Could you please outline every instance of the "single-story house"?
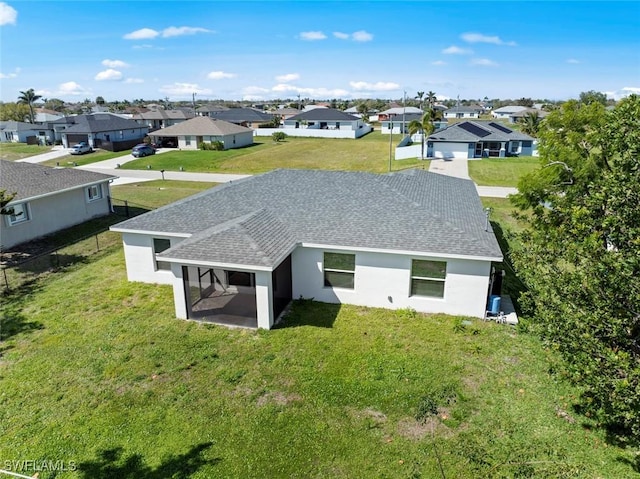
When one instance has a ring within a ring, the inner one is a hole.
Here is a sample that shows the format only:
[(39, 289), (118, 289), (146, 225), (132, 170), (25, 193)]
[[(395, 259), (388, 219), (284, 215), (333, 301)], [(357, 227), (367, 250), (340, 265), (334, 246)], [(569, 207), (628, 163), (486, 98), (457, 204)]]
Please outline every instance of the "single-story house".
[(35, 116), (35, 123), (44, 123), (57, 120), (65, 116), (59, 112), (53, 110), (42, 108), (34, 108)]
[(188, 112), (181, 110), (170, 110), (158, 109), (139, 113), (132, 116), (132, 119), (140, 124), (148, 126), (150, 132), (171, 126), (182, 122), (194, 117), (194, 115)]
[(98, 113), (94, 114), (87, 114), (65, 117), (49, 123), (60, 136), (63, 146), (68, 148), (79, 142), (86, 142), (94, 148), (100, 148), (111, 151), (121, 151), (129, 149), (142, 141), (149, 131), (148, 125), (142, 125), (133, 120), (111, 113)]
[(415, 107), (408, 106), (406, 107), (402, 106), (398, 106), (387, 109), (378, 113), (377, 121), (383, 121), (388, 120), (393, 117), (394, 118), (400, 116), (408, 114), (413, 114), (420, 115), (424, 113), (422, 109)]
[(169, 140), (180, 149), (197, 150), (201, 143), (210, 143), (218, 141), (222, 142), (225, 150), (230, 149), (253, 145), (253, 130), (245, 127), (221, 120), (206, 116), (197, 116), (180, 123), (149, 134), (150, 137), (156, 138), (165, 145)]
[(427, 138), (427, 157), (438, 158), (480, 158), (489, 156), (494, 157), (502, 157), (514, 155), (530, 156), (534, 155), (534, 138), (521, 132), (492, 121), (464, 121), (452, 125), (442, 130), (435, 132)]
[(483, 110), (481, 107), (461, 106), (457, 106), (447, 109), (443, 114), (445, 118), (479, 118)]
[(5, 208), (11, 210), (12, 214), (0, 216), (0, 242), (3, 250), (83, 222), (93, 218), (109, 214), (111, 209), (109, 184), (116, 176), (75, 169), (53, 168), (31, 163), (0, 160), (0, 189), (17, 194)]
[(54, 136), (53, 131), (45, 125), (33, 123), (14, 121), (0, 121), (0, 143), (7, 143), (12, 142), (34, 144), (52, 144)]
[(300, 113), (302, 111), (294, 108), (283, 107), (272, 111), (273, 114), (277, 115), (282, 119), (280, 120), (285, 120)]
[[(339, 110), (325, 107), (317, 107), (300, 113), (285, 120), (283, 130), (286, 134), (294, 134), (291, 130), (301, 130), (294, 132), (296, 136), (315, 136), (330, 137), (334, 136), (329, 131), (337, 131), (345, 133), (348, 136), (340, 135), (334, 135), (337, 137), (343, 137), (358, 138), (373, 130), (362, 119)], [(315, 130), (328, 130), (326, 134), (313, 134)]]
[(517, 123), (522, 122), (523, 118), (529, 114), (533, 114), (538, 116), (538, 118), (542, 119), (546, 117), (549, 113), (543, 110), (539, 110), (534, 108), (527, 108), (519, 112), (514, 113), (509, 116), (509, 122), (513, 124)]
[(493, 110), (491, 113), (494, 118), (499, 119), (505, 119), (509, 118), (512, 114), (520, 112), (528, 108), (524, 106), (514, 105), (509, 105)]
[[(407, 114), (391, 115), (387, 115), (389, 119), (381, 121), (380, 126), (380, 134), (391, 134), (389, 133), (398, 134), (409, 134), (409, 125), (412, 121), (416, 120), (421, 122), (423, 114), (419, 113), (405, 113)], [(446, 119), (442, 119), (433, 121), (435, 131), (437, 131), (447, 127), (448, 123)]]
[(213, 113), (215, 113), (228, 110), (229, 108), (222, 105), (210, 104), (201, 106), (196, 109), (196, 114), (200, 116), (209, 116)]
[(210, 112), (208, 116), (216, 119), (225, 121), (246, 127), (254, 129), (266, 124), (272, 124), (275, 117), (272, 113), (267, 113), (251, 108), (229, 108), (231, 109)]
[(313, 170), (276, 170), (219, 186), (115, 225), (110, 229), (122, 234), (128, 280), (172, 285), (176, 317), (186, 319), (196, 319), (232, 325), (270, 329), (292, 298), (312, 298), (318, 301), (388, 308), (411, 308), (415, 311), (484, 317), (492, 279), (492, 262), (502, 262), (503, 256), (472, 181), (416, 170), (383, 175), (369, 173)]

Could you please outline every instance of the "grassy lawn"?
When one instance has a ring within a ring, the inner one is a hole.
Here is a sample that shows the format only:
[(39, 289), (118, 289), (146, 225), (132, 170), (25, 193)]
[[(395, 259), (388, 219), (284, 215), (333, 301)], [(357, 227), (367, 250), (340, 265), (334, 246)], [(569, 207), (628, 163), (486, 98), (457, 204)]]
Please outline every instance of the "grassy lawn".
[(464, 326), (462, 318), (298, 301), (283, 328), (257, 332), (229, 329), (174, 319), (171, 287), (127, 282), (121, 248), (93, 262), (54, 277), (3, 301), (0, 412), (0, 458), (74, 461), (80, 470), (57, 475), (44, 472), (40, 478), (184, 477), (260, 478), (265, 477), (439, 477), (439, 462), (447, 477), (633, 477), (632, 454), (606, 443), (604, 435), (571, 409), (576, 392), (549, 373), (549, 354), (534, 338), (501, 325), (476, 321)]
[(68, 155), (52, 160), (40, 163), (41, 164), (47, 166), (56, 167), (54, 166), (66, 167), (81, 166), (123, 156), (128, 156), (130, 152), (128, 150), (117, 152), (112, 152), (107, 150), (97, 149), (92, 152), (82, 155)]
[[(39, 478), (135, 478), (192, 477), (196, 478), (421, 477), (452, 477), (561, 477), (565, 478), (634, 477), (635, 453), (607, 443), (604, 433), (572, 409), (577, 392), (551, 373), (555, 357), (526, 332), (476, 320), (464, 324), (465, 318), (297, 301), (282, 328), (266, 331), (235, 330), (174, 319), (171, 287), (127, 282), (122, 249), (116, 242), (83, 264), (78, 263), (1, 298), (0, 315), (0, 459), (5, 460), (72, 461), (76, 470), (63, 473), (42, 472)], [(190, 182), (157, 181), (113, 187), (113, 196), (156, 207), (211, 186)], [(507, 200), (485, 199), (485, 205), (493, 208), (492, 219), (507, 229), (518, 226), (509, 223)]]
[(507, 158), (485, 158), (468, 162), (470, 176), (478, 185), (485, 186), (493, 186), (516, 187), (520, 177), (525, 174), (534, 171), (540, 167), (540, 159), (536, 157), (511, 157)]
[[(132, 161), (123, 165), (123, 169), (144, 169), (150, 164), (154, 170), (164, 169), (168, 171), (177, 171), (182, 167), (185, 171), (252, 174), (266, 172), (278, 168), (339, 170), (358, 171), (366, 171), (382, 173), (388, 171), (389, 157), (389, 137), (378, 132), (373, 132), (358, 140), (340, 139), (291, 138), (276, 144), (269, 138), (257, 137), (253, 146), (239, 149), (223, 151), (174, 151)], [(392, 160), (392, 169), (397, 170), (420, 165), (428, 169), (430, 162), (417, 160)]]
[(0, 143), (0, 159), (13, 161), (36, 155), (50, 152), (53, 147), (51, 146), (29, 145), (22, 143), (4, 143)]

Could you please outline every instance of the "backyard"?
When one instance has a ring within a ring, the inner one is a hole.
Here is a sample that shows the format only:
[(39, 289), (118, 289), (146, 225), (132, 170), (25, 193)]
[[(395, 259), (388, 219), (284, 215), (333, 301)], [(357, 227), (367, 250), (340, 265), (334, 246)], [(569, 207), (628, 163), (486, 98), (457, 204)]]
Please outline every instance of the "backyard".
[[(554, 373), (557, 357), (526, 331), (526, 317), (518, 329), (467, 318), (297, 301), (281, 327), (270, 331), (237, 330), (174, 319), (171, 287), (127, 282), (122, 248), (116, 241), (101, 253), (4, 296), (0, 310), (0, 423), (2, 468), (11, 460), (62, 461), (68, 472), (41, 472), (40, 478), (289, 477), (593, 477), (636, 477), (639, 468), (636, 453), (610, 443), (595, 423), (574, 410), (579, 392)], [(153, 207), (196, 192), (209, 185), (166, 182), (114, 187), (113, 196)], [(487, 200), (484, 205), (493, 207), (492, 220), (505, 231), (519, 226), (510, 220), (507, 200)]]

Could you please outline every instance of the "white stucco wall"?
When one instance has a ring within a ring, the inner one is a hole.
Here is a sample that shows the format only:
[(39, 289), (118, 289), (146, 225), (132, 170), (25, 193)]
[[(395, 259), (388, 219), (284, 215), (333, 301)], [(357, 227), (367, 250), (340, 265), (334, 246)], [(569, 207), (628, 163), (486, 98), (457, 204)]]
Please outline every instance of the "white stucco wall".
[[(0, 221), (0, 241), (5, 248), (40, 237), (83, 222), (92, 218), (110, 214), (108, 198), (110, 194), (108, 181), (100, 184), (102, 191), (102, 198), (92, 201), (88, 201), (87, 188), (79, 188), (30, 200), (28, 200), (29, 220), (10, 225), (8, 216), (1, 216)], [(19, 199), (13, 203), (22, 203)]]
[[(491, 262), (455, 259), (429, 258), (384, 253), (356, 252), (355, 286), (353, 290), (324, 287), (323, 262), (323, 253), (328, 250), (299, 247), (292, 253), (292, 267), (293, 297), (313, 298), (318, 301), (333, 303), (342, 303), (394, 309), (403, 308), (412, 308), (420, 312), (441, 313), (479, 317), (484, 317), (488, 291)], [(410, 275), (412, 259), (429, 259), (447, 262), (447, 272), (444, 298), (431, 298), (410, 296)]]
[[(127, 233), (122, 233), (122, 238), (124, 250), (128, 280), (150, 283), (167, 284), (173, 284), (174, 280), (174, 272), (167, 270), (156, 270), (156, 265), (153, 248), (153, 239), (158, 238), (169, 239), (172, 247), (178, 244), (183, 238), (170, 237), (161, 235), (151, 236), (143, 234)], [(171, 266), (173, 271), (174, 265)]]
[(255, 136), (270, 136), (275, 132), (284, 132), (287, 136), (296, 137), (334, 138), (340, 138), (351, 139), (358, 138), (372, 131), (373, 128), (369, 125), (365, 124), (356, 130), (343, 128), (334, 130), (311, 128), (296, 128), (292, 127), (278, 128), (259, 128), (253, 131)]

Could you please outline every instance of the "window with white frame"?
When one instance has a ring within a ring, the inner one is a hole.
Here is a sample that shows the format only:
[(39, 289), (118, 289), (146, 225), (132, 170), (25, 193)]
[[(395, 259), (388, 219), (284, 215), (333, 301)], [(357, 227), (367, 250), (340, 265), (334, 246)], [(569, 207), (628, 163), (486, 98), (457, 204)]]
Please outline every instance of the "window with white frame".
[(90, 202), (98, 200), (102, 198), (102, 190), (101, 185), (92, 185), (87, 188), (87, 198), (89, 202)]
[(324, 286), (329, 287), (349, 289), (354, 289), (355, 267), (355, 254), (347, 254), (341, 253), (325, 252), (323, 265), (324, 277)]
[(185, 137), (185, 144), (186, 146), (190, 146), (191, 145), (192, 137), (188, 135), (186, 136)]
[(418, 296), (438, 298), (443, 298), (446, 278), (446, 262), (425, 260), (416, 260), (412, 260), (411, 281), (411, 296)]
[[(169, 239), (163, 238), (154, 238), (153, 241), (154, 259), (156, 254), (163, 252), (171, 247), (171, 243)], [(156, 270), (171, 270), (171, 265), (169, 262), (161, 261), (156, 259), (155, 264), (156, 266)]]
[(28, 203), (18, 203), (5, 208), (12, 212), (7, 216), (9, 224), (12, 226), (29, 220), (30, 219)]
[(520, 144), (519, 141), (511, 141), (510, 146), (511, 144), (511, 153), (517, 153), (519, 149)]

